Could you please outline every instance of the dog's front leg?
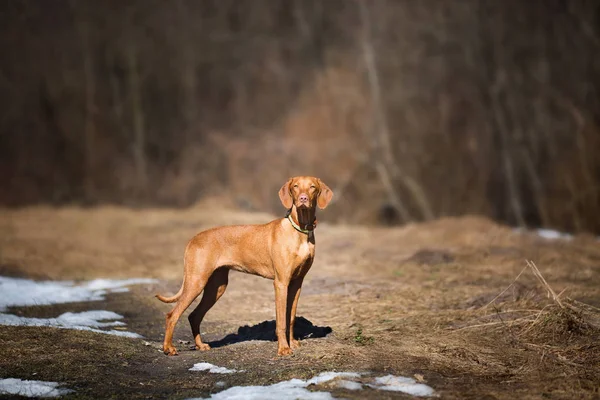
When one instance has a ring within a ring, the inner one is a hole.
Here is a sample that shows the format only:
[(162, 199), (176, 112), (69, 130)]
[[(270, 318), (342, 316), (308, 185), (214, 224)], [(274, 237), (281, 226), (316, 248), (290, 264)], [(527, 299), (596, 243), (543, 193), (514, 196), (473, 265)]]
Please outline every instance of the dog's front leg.
[(287, 311), (289, 320), (289, 329), (288, 334), (289, 340), (289, 344), (292, 349), (293, 350), (300, 347), (300, 343), (294, 337), (294, 327), (295, 323), (298, 300), (300, 295), (301, 288), (303, 281), (303, 277), (294, 280), (290, 283), (288, 291)]
[(276, 332), (278, 343), (278, 355), (280, 356), (292, 354), (292, 350), (288, 344), (287, 333), (289, 326), (289, 321), (287, 313), (288, 287), (290, 283), (276, 279), (274, 280), (276, 311)]

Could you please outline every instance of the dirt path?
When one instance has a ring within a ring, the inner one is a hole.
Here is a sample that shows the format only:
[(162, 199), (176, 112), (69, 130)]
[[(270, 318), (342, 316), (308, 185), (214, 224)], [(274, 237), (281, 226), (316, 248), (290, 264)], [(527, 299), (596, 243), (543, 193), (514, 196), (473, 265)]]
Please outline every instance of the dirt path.
[[(9, 309), (10, 314), (48, 319), (66, 312), (109, 310), (123, 315), (127, 330), (138, 333), (146, 339), (131, 339), (89, 332), (41, 327), (0, 327), (0, 378), (34, 379), (60, 382), (75, 391), (66, 398), (173, 398), (202, 397), (239, 385), (269, 385), (294, 378), (309, 379), (324, 371), (361, 372), (362, 391), (347, 390), (334, 384), (340, 379), (308, 388), (344, 398), (406, 398), (406, 394), (369, 388), (366, 384), (388, 374), (411, 377), (432, 387), (443, 398), (566, 398), (599, 398), (600, 354), (598, 311), (581, 303), (600, 308), (600, 243), (593, 237), (577, 237), (572, 240), (547, 240), (532, 234), (520, 233), (476, 217), (449, 219), (391, 229), (318, 225), (316, 261), (304, 284), (298, 314), (304, 317), (302, 348), (291, 357), (277, 358), (273, 328), (274, 310), (272, 282), (256, 277), (232, 272), (228, 291), (207, 316), (201, 330), (215, 348), (206, 353), (189, 350), (191, 335), (185, 315), (176, 328), (175, 340), (180, 351), (179, 357), (166, 357), (160, 352), (164, 315), (170, 308), (153, 298), (154, 292), (173, 293), (179, 288), (182, 269), (181, 260), (186, 241), (198, 231), (213, 225), (267, 222), (272, 216), (199, 207), (187, 210), (67, 209), (35, 208), (0, 212), (0, 275), (39, 279), (87, 281), (96, 278), (157, 278), (157, 284), (132, 286), (130, 292), (110, 294), (102, 301)], [(556, 293), (566, 290), (557, 301), (547, 297), (547, 290), (528, 268), (512, 286), (504, 292), (526, 266), (525, 260), (532, 260)], [(222, 375), (189, 370), (195, 363), (205, 362), (243, 372)]]

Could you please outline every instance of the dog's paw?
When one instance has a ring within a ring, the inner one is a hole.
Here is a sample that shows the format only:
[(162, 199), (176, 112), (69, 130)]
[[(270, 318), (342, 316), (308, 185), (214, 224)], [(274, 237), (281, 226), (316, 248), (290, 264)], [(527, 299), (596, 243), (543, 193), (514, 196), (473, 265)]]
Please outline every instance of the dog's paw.
[(169, 356), (173, 356), (178, 355), (178, 353), (175, 347), (171, 346), (167, 347), (164, 347), (163, 350), (164, 354)]
[(301, 345), (299, 341), (294, 339), (290, 341), (290, 345), (291, 349), (296, 349), (300, 347), (301, 347)]
[(283, 348), (278, 348), (278, 352), (277, 355), (280, 356), (285, 356), (293, 354), (293, 352), (291, 348), (289, 347), (281, 347)]
[(210, 345), (209, 345), (205, 343), (199, 343), (201, 344), (196, 344), (195, 349), (201, 351), (206, 351), (211, 349)]

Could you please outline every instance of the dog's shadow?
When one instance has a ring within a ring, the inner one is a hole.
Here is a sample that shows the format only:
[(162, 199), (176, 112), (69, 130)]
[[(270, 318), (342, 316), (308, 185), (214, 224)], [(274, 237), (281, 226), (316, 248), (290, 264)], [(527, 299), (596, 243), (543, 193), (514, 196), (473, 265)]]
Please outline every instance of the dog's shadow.
[[(255, 340), (272, 341), (277, 341), (275, 330), (276, 324), (274, 320), (264, 321), (258, 324), (251, 326), (246, 325), (239, 328), (237, 333), (230, 334), (219, 340), (213, 341), (208, 343), (212, 348), (216, 348), (225, 346), (236, 343)], [(326, 336), (332, 332), (332, 328), (327, 326), (324, 327), (316, 326), (303, 317), (297, 317), (294, 326), (294, 337), (300, 340), (312, 338), (321, 338)]]

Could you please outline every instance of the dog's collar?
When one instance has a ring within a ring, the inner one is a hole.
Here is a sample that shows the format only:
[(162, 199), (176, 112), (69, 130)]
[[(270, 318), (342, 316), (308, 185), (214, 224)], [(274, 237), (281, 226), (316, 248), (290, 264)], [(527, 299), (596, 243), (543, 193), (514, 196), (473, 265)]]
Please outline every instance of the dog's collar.
[(291, 215), (288, 215), (287, 218), (290, 222), (293, 227), (298, 231), (302, 233), (307, 234), (311, 233), (311, 230), (303, 229), (297, 224), (295, 223), (291, 217)]
[(315, 223), (305, 225), (305, 228), (309, 227), (310, 226), (312, 229), (302, 229), (302, 227), (295, 223), (291, 215), (292, 208), (291, 208), (287, 211), (285, 219), (286, 218), (290, 221), (291, 225), (298, 231), (305, 234), (309, 235), (313, 232), (315, 227)]

